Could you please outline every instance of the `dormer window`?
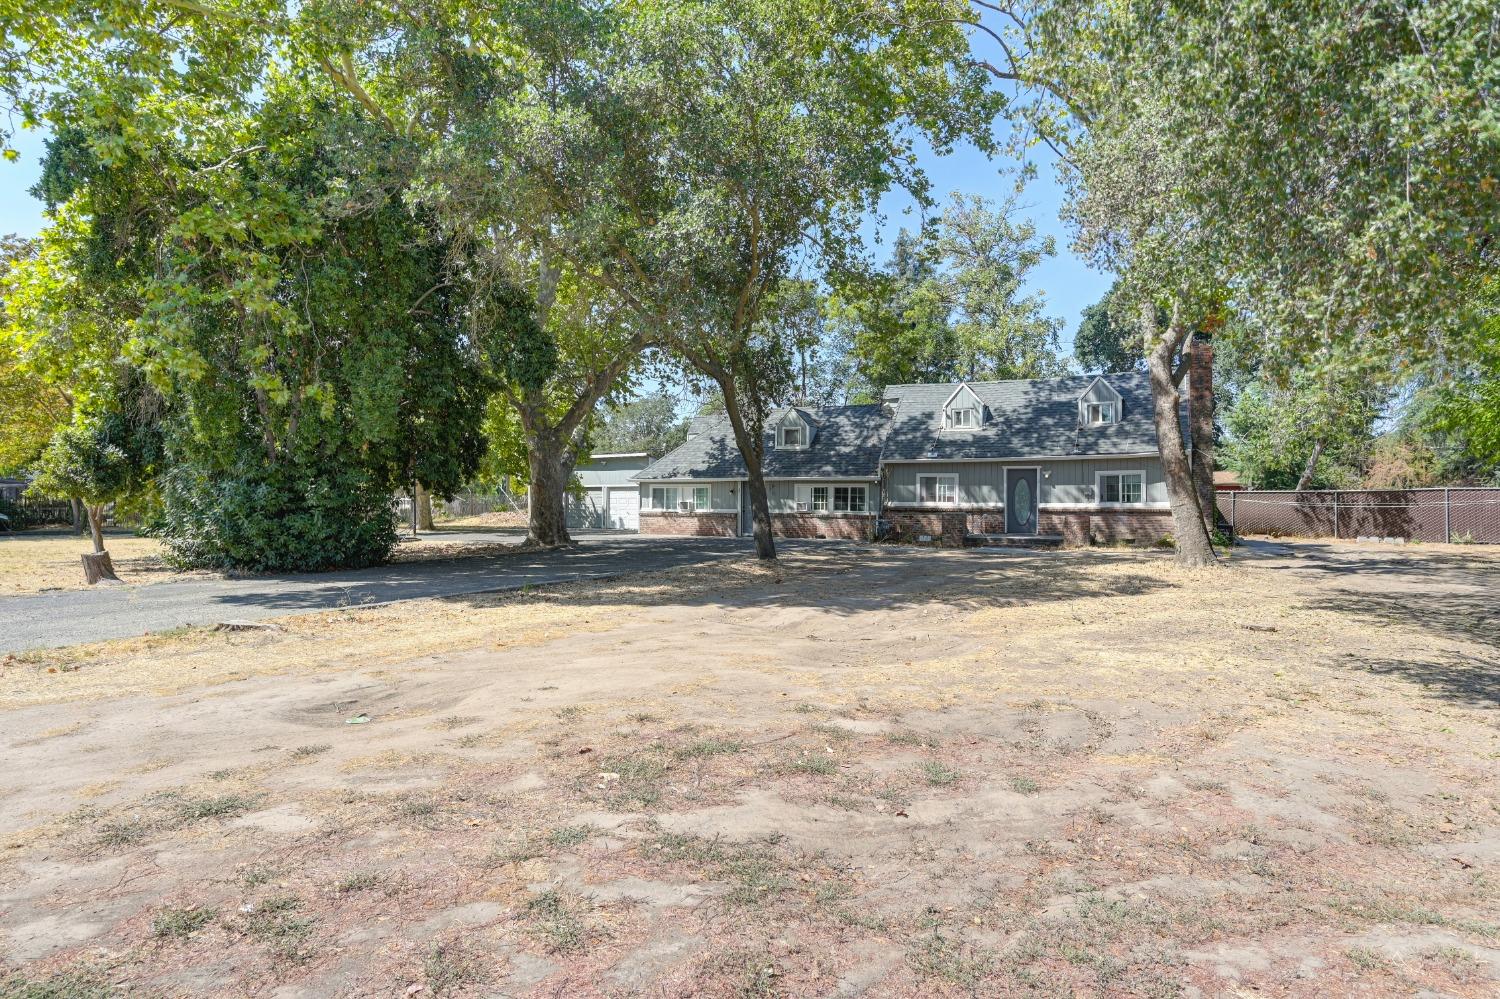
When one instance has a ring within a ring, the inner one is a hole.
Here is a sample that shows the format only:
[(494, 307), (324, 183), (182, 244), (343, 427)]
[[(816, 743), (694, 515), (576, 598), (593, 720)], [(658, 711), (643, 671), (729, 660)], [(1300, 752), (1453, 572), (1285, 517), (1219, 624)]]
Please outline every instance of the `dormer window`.
[(1078, 414), (1079, 426), (1083, 428), (1100, 427), (1115, 424), (1121, 420), (1124, 400), (1120, 393), (1103, 378), (1099, 377), (1094, 380), (1078, 399)]
[(949, 429), (977, 429), (980, 423), (978, 410), (971, 408), (960, 408), (947, 410), (947, 425)]
[(982, 426), (984, 419), (982, 401), (972, 388), (966, 384), (960, 384), (943, 404), (942, 430), (977, 430)]
[(1087, 426), (1098, 426), (1116, 423), (1116, 404), (1111, 402), (1086, 403), (1085, 410), (1085, 421)]
[(806, 439), (805, 428), (800, 425), (780, 427), (780, 440), (778, 447), (785, 449), (801, 449), (806, 447)]

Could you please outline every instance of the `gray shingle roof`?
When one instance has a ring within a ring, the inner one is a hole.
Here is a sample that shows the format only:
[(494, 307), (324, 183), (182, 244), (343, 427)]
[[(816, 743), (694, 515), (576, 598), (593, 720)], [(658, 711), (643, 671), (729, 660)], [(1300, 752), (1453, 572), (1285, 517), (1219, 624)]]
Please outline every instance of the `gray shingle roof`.
[[(1096, 376), (968, 383), (985, 406), (984, 425), (973, 431), (944, 431), (942, 408), (961, 383), (892, 385), (885, 390), (886, 404), (796, 410), (811, 421), (816, 429), (811, 445), (806, 451), (776, 450), (774, 430), (767, 430), (766, 478), (876, 478), (881, 461), (982, 459), (1130, 455), (1158, 451), (1147, 375), (1131, 372), (1101, 376), (1123, 398), (1120, 422), (1103, 427), (1079, 428), (1077, 403)], [(637, 479), (743, 479), (747, 475), (726, 415), (695, 416), (688, 441), (633, 476)], [(782, 409), (767, 419), (771, 428), (789, 411)], [(1183, 432), (1187, 434), (1185, 405), (1182, 412)]]
[(1096, 376), (968, 383), (985, 405), (984, 425), (973, 431), (944, 431), (942, 407), (960, 383), (892, 385), (884, 393), (896, 409), (884, 442), (883, 461), (938, 460), (1139, 454), (1158, 450), (1147, 375), (1133, 372), (1102, 375), (1123, 398), (1120, 422), (1103, 427), (1079, 428), (1077, 402)]
[[(815, 433), (807, 450), (777, 450), (773, 430), (767, 430), (764, 473), (767, 478), (873, 478), (878, 476), (882, 439), (890, 417), (880, 404), (796, 410), (813, 424)], [(747, 474), (727, 417), (721, 414), (713, 419), (696, 418), (688, 441), (633, 476), (642, 480), (692, 478), (715, 479), (743, 479)], [(767, 428), (773, 427), (787, 412), (784, 408), (767, 419)]]

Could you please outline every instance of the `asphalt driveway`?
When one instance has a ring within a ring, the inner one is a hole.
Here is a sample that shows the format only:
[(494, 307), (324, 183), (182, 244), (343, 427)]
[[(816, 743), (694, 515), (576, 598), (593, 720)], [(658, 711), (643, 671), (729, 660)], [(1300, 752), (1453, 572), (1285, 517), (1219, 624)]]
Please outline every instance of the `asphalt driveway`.
[(359, 570), (232, 579), (202, 579), (0, 598), (0, 654), (134, 636), (183, 626), (210, 624), (228, 620), (252, 620), (287, 614), (411, 599), (519, 589), (526, 586), (614, 576), (634, 571), (667, 569), (750, 551), (750, 539), (670, 538), (615, 534), (579, 538), (579, 550), (402, 563)]

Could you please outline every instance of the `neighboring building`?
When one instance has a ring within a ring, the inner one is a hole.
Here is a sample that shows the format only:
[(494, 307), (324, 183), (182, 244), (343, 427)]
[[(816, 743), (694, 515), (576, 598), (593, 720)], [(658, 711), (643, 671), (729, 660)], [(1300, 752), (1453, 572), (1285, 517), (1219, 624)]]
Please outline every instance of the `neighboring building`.
[(17, 502), (30, 484), (25, 479), (6, 477), (0, 477), (0, 501), (11, 502)]
[[(880, 518), (896, 537), (960, 545), (973, 536), (1050, 537), (1077, 543), (1121, 541), (1154, 542), (1171, 531), (1171, 519), (1153, 421), (1150, 388), (1144, 373), (1121, 373), (1095, 377), (889, 386), (882, 404), (818, 409), (785, 408), (771, 415), (767, 425), (765, 471), (774, 531), (783, 536), (869, 538)], [(642, 532), (662, 534), (745, 535), (751, 531), (745, 469), (726, 416), (698, 418), (686, 443), (638, 472)]]
[(1242, 491), (1247, 488), (1240, 478), (1238, 472), (1231, 470), (1221, 470), (1213, 471), (1213, 481), (1215, 490), (1221, 492)]
[(633, 476), (650, 464), (650, 455), (646, 452), (596, 454), (575, 469), (575, 477), (583, 487), (582, 496), (569, 496), (567, 511), (567, 524), (570, 529), (606, 529), (639, 530), (639, 491)]

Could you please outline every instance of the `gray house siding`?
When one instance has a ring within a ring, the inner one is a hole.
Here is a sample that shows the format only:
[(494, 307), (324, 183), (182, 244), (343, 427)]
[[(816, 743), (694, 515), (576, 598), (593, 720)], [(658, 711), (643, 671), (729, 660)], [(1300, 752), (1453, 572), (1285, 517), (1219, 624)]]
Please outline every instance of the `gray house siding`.
[(892, 463), (885, 467), (886, 503), (896, 506), (917, 504), (917, 476), (932, 474), (952, 474), (957, 476), (957, 503), (961, 506), (999, 507), (1003, 505), (1004, 469), (1008, 464), (1018, 467), (1041, 466), (1040, 503), (1045, 504), (1090, 504), (1096, 502), (1095, 491), (1096, 473), (1103, 471), (1141, 471), (1144, 478), (1146, 503), (1166, 504), (1167, 494), (1159, 457), (1137, 458), (1099, 458), (1004, 462), (936, 462)]
[(651, 490), (653, 486), (663, 486), (674, 487), (679, 490), (679, 500), (691, 501), (694, 487), (708, 486), (711, 491), (712, 509), (716, 511), (736, 511), (739, 507), (739, 494), (742, 484), (737, 482), (716, 481), (706, 482), (701, 481), (653, 482), (645, 481), (640, 483), (641, 510), (655, 509), (651, 504)]
[(863, 487), (866, 491), (866, 512), (873, 513), (878, 511), (880, 499), (878, 483), (869, 481), (831, 479), (811, 481), (771, 481), (767, 482), (768, 502), (771, 513), (798, 513), (797, 502), (811, 503), (810, 489), (814, 486), (824, 487), (848, 486)]
[(646, 455), (617, 457), (595, 458), (586, 464), (578, 466), (574, 471), (579, 482), (585, 487), (604, 486), (620, 486), (633, 484), (633, 475), (650, 464), (650, 457)]

